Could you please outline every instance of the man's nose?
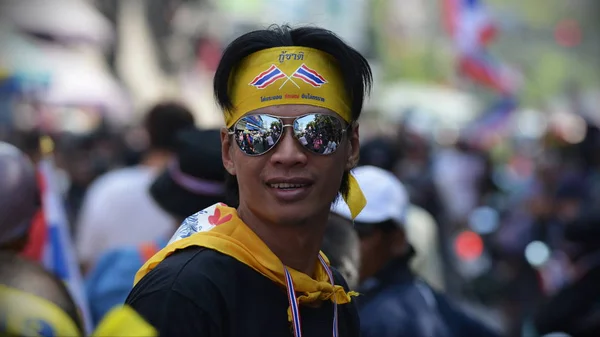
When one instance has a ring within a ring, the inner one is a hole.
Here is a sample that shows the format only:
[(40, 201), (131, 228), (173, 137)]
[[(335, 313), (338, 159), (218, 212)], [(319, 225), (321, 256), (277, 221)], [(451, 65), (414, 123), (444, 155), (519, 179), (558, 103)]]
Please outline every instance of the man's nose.
[(294, 137), (292, 129), (286, 126), (280, 140), (273, 151), (271, 158), (272, 163), (280, 165), (289, 166), (305, 165), (307, 161), (307, 156), (306, 152), (302, 147), (298, 140)]

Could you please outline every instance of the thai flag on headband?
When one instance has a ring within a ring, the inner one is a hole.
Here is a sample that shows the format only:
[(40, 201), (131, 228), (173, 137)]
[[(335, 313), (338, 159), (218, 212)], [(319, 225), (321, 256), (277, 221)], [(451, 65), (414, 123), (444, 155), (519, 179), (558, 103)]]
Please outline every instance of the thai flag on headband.
[(327, 82), (324, 77), (323, 77), (316, 71), (310, 68), (303, 63), (292, 75), (292, 77), (298, 78), (309, 84), (314, 87), (320, 87)]
[(280, 70), (277, 66), (273, 64), (266, 70), (262, 72), (253, 79), (249, 84), (259, 89), (263, 89), (274, 83), (280, 79), (287, 78), (287, 75)]
[(53, 161), (51, 157), (47, 156), (39, 162), (40, 184), (44, 219), (46, 230), (46, 238), (43, 249), (42, 262), (45, 268), (64, 282), (72, 297), (79, 309), (87, 336), (92, 332), (92, 326), (83, 283), (69, 230), (68, 221), (57, 184), (57, 178)]

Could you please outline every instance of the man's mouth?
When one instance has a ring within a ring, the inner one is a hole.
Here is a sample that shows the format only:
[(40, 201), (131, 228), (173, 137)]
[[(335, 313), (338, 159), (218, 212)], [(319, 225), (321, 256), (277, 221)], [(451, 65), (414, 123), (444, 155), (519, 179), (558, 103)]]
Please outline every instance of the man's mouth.
[(266, 184), (271, 188), (272, 188), (284, 190), (288, 190), (302, 188), (310, 186), (308, 184), (288, 183), (275, 183), (273, 184)]

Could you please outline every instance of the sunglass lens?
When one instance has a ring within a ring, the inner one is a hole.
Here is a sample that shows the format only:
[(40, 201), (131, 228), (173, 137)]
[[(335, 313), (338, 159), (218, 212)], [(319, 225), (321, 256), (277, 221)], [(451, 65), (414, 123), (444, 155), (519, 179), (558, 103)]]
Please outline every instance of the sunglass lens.
[(275, 117), (267, 115), (256, 114), (243, 117), (237, 122), (234, 129), (235, 131), (234, 137), (241, 150), (248, 155), (259, 155), (263, 154), (275, 146), (275, 145), (281, 136), (283, 127), (281, 120)]
[(341, 141), (343, 134), (343, 129), (342, 122), (334, 116), (318, 114), (306, 115), (295, 120), (294, 125), (294, 131), (296, 137), (302, 145), (313, 153), (326, 155), (334, 152)]

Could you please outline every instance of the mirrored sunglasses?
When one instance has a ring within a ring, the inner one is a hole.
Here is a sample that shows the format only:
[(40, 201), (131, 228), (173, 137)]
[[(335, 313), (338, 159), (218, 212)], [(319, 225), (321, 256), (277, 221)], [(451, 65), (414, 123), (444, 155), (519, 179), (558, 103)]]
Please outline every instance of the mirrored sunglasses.
[(313, 153), (321, 155), (326, 155), (334, 153), (342, 140), (343, 135), (348, 130), (344, 126), (344, 122), (335, 116), (315, 113), (296, 117), (291, 124), (285, 124), (281, 117), (265, 114), (255, 114), (247, 115), (239, 119), (229, 131), (229, 134), (233, 136), (241, 151), (250, 156), (258, 156), (266, 153), (277, 145), (284, 133), (284, 127), (291, 127), (295, 138), (300, 143), (302, 147)]

